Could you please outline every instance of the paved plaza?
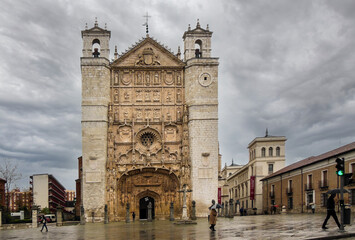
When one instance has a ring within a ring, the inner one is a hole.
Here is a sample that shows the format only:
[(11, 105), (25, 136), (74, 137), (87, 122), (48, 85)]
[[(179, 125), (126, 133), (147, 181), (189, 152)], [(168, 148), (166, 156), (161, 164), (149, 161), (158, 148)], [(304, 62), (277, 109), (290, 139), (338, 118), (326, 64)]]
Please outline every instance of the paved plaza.
[(226, 218), (219, 218), (217, 222), (216, 232), (210, 232), (207, 219), (197, 219), (198, 225), (175, 225), (169, 221), (160, 221), (146, 222), (138, 221), (128, 224), (123, 222), (106, 224), (101, 223), (81, 225), (57, 227), (54, 225), (49, 225), (49, 232), (39, 232), (40, 228), (34, 229), (0, 230), (0, 239), (62, 239), (66, 240), (75, 239), (131, 239), (144, 240), (165, 239), (172, 240), (181, 239), (185, 240), (218, 239), (310, 239), (322, 238), (333, 239), (340, 236), (351, 238), (351, 233), (355, 237), (355, 225), (345, 227), (346, 233), (339, 233), (336, 225), (333, 219), (329, 220), (328, 225), (329, 229), (325, 231), (320, 228), (325, 216), (324, 214), (293, 214), (291, 215), (267, 215), (236, 217), (232, 219)]

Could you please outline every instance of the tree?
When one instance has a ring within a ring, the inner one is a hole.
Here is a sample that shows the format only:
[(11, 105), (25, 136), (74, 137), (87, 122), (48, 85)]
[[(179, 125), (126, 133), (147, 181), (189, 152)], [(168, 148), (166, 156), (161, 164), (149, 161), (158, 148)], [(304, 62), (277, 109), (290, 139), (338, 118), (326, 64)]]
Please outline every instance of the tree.
[[(14, 161), (14, 160), (7, 159), (3, 159), (1, 162), (0, 167), (0, 177), (4, 179), (6, 182), (5, 186), (6, 194), (6, 198), (8, 198), (11, 187), (17, 180), (21, 179), (22, 175), (18, 172), (18, 166)], [(7, 209), (9, 210), (9, 207), (10, 201), (6, 200)]]

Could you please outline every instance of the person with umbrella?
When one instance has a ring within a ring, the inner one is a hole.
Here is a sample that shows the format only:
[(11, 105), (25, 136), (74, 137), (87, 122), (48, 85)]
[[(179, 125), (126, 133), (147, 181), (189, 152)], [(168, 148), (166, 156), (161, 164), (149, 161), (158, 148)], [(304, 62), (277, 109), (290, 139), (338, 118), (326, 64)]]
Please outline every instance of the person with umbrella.
[(329, 229), (326, 226), (327, 223), (331, 215), (333, 217), (336, 223), (340, 230), (340, 224), (337, 217), (335, 210), (335, 203), (334, 199), (336, 195), (336, 193), (332, 192), (330, 197), (328, 198), (327, 203), (327, 215), (323, 223), (322, 228), (323, 229)]

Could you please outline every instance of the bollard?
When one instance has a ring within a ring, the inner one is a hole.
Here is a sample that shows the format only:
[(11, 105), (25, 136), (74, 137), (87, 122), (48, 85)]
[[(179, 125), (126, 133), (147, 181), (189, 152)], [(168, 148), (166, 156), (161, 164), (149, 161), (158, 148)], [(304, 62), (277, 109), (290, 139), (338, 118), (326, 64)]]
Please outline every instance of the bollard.
[(174, 221), (174, 206), (173, 202), (171, 202), (170, 207), (170, 221)]
[(124, 222), (129, 223), (130, 221), (130, 205), (131, 204), (127, 203), (126, 208), (126, 221)]
[(56, 226), (62, 226), (63, 224), (63, 208), (62, 206), (58, 206), (57, 209), (56, 219), (57, 221)]
[(105, 213), (105, 217), (104, 222), (106, 225), (108, 222), (108, 215), (107, 204), (105, 204), (105, 208), (104, 209)]
[(38, 206), (34, 205), (32, 207), (32, 228), (37, 228), (38, 226), (37, 216), (38, 212)]
[(193, 199), (192, 204), (191, 219), (192, 220), (196, 220), (197, 219), (196, 216), (196, 203)]
[(148, 207), (148, 220), (146, 221), (151, 222), (152, 220), (152, 204), (153, 203), (149, 202)]
[(234, 218), (233, 207), (233, 199), (230, 199), (229, 204), (230, 204), (230, 208), (228, 209), (230, 209), (229, 216), (230, 218)]
[(80, 207), (80, 224), (83, 225), (84, 225), (86, 221), (85, 222), (85, 217), (84, 208), (82, 204)]

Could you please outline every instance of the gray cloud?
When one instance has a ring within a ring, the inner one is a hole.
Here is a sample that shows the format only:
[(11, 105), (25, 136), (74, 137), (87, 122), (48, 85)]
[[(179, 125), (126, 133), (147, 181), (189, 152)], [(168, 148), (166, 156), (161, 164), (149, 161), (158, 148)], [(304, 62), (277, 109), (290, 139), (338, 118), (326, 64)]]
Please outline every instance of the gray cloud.
[(2, 48), (0, 59), (0, 158), (10, 158), (19, 163), (25, 179), (19, 185), (27, 186), (29, 176), (35, 173), (51, 172), (69, 189), (74, 189), (74, 180), (77, 176), (77, 159), (81, 154), (81, 86), (80, 63), (82, 45), (80, 33), (88, 22), (89, 27), (93, 26), (94, 18), (98, 16), (99, 26), (104, 27), (104, 22), (112, 33), (111, 43), (111, 57), (116, 44), (120, 53), (146, 35), (143, 15), (149, 11), (150, 35), (176, 52), (179, 45), (183, 49), (182, 35), (189, 23), (194, 28), (198, 17), (203, 28), (208, 24), (214, 33), (212, 41), (212, 56), (220, 57), (219, 78), (219, 140), (223, 162), (231, 163), (232, 158), (239, 163), (246, 163), (248, 159), (247, 144), (256, 137), (263, 135), (268, 126), (270, 135), (283, 135), (288, 138), (286, 151), (288, 164), (306, 157), (319, 154), (342, 145), (354, 141), (355, 131), (353, 124), (355, 117), (355, 86), (353, 66), (355, 62), (354, 45), (355, 1), (277, 1), (131, 1), (127, 0), (113, 1), (17, 1), (5, 0), (0, 11), (0, 41)]

